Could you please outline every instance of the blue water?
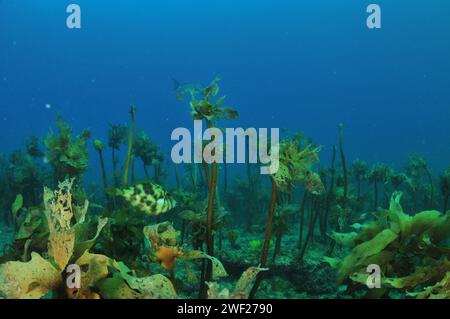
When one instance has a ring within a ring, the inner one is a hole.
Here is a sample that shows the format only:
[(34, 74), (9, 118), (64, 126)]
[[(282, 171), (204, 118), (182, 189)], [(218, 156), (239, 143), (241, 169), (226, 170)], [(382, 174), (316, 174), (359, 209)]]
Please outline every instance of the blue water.
[[(450, 153), (450, 36), (450, 3), (444, 0), (398, 1), (376, 1), (382, 8), (382, 30), (369, 30), (366, 25), (366, 8), (370, 1), (261, 0), (257, 1), (199, 0), (56, 1), (52, 0), (2, 0), (0, 6), (0, 150), (6, 153), (22, 146), (27, 135), (45, 136), (59, 112), (70, 121), (76, 132), (86, 127), (91, 127), (93, 137), (106, 140), (109, 123), (128, 123), (128, 109), (131, 104), (137, 105), (137, 126), (145, 130), (168, 153), (171, 147), (170, 132), (178, 126), (191, 127), (188, 106), (175, 100), (171, 78), (184, 82), (208, 82), (218, 75), (222, 77), (221, 88), (229, 104), (241, 112), (239, 119), (231, 122), (223, 122), (221, 126), (276, 127), (303, 131), (317, 143), (323, 145), (322, 162), (329, 164), (331, 146), (337, 143), (339, 122), (345, 123), (345, 145), (348, 159), (362, 158), (372, 163), (382, 161), (400, 167), (413, 151), (422, 154), (429, 162), (433, 173), (437, 174), (449, 165)], [(77, 2), (82, 8), (82, 30), (69, 30), (66, 26), (66, 5)], [(89, 175), (98, 178), (97, 159), (93, 155)]]

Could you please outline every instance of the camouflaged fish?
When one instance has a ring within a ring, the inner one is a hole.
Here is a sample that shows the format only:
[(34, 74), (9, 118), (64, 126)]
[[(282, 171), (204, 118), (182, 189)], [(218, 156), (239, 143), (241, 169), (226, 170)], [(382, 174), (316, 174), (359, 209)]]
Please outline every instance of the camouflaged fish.
[(176, 201), (160, 185), (149, 182), (144, 182), (146, 183), (139, 184), (123, 189), (115, 189), (113, 193), (117, 196), (122, 196), (133, 207), (151, 216), (163, 214), (172, 209), (176, 206)]

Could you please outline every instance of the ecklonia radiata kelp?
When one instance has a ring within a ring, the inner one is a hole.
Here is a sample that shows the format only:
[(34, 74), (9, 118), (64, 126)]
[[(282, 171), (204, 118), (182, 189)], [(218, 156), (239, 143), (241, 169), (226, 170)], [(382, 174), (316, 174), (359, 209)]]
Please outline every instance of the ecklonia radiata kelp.
[(54, 267), (51, 263), (43, 258), (38, 254), (33, 252), (31, 255), (31, 260), (28, 262), (23, 262), (13, 261), (0, 265), (0, 298), (15, 299), (37, 299), (42, 297), (52, 290), (61, 285), (62, 278), (59, 270)]
[(55, 263), (61, 271), (64, 270), (73, 254), (75, 242), (75, 232), (71, 226), (71, 221), (74, 215), (73, 210), (71, 189), (74, 181), (73, 179), (59, 183), (57, 190), (53, 191), (47, 188), (44, 188), (44, 196), (45, 214), (47, 219), (49, 231), (49, 235), (48, 252), (50, 257), (52, 257)]
[(378, 234), (372, 239), (361, 244), (355, 247), (351, 253), (346, 257), (343, 260), (338, 273), (338, 280), (341, 281), (348, 277), (351, 274), (358, 268), (367, 264), (367, 259), (382, 252), (390, 243), (397, 239), (398, 235), (389, 229), (385, 229)]

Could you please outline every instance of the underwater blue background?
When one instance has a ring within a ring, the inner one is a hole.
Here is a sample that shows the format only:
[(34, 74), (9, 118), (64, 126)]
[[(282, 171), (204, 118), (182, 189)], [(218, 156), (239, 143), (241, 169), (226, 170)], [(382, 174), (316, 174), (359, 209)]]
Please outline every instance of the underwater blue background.
[[(383, 161), (400, 167), (412, 152), (420, 153), (429, 161), (432, 172), (436, 174), (447, 167), (450, 154), (450, 2), (442, 0), (405, 1), (368, 1), (262, 0), (258, 1), (196, 0), (59, 1), (49, 0), (2, 0), (0, 4), (0, 152), (7, 153), (22, 146), (27, 135), (45, 136), (54, 123), (56, 115), (60, 113), (73, 125), (75, 133), (86, 127), (92, 128), (92, 137), (106, 139), (109, 123), (125, 123), (129, 121), (128, 110), (131, 103), (137, 106), (137, 128), (143, 128), (168, 153), (172, 145), (170, 134), (175, 127), (192, 127), (187, 104), (175, 100), (172, 81), (209, 83), (217, 74), (222, 78), (221, 92), (228, 95), (228, 104), (240, 111), (240, 118), (221, 125), (251, 127), (276, 127), (302, 131), (324, 147), (321, 160), (328, 165), (332, 145), (337, 143), (339, 122), (345, 123), (345, 147), (349, 160), (360, 158), (370, 162)], [(382, 30), (369, 30), (366, 25), (366, 6), (373, 2), (382, 5)], [(76, 3), (82, 7), (82, 30), (69, 30), (66, 26), (66, 5)], [(92, 151), (91, 177), (98, 177), (97, 159)]]

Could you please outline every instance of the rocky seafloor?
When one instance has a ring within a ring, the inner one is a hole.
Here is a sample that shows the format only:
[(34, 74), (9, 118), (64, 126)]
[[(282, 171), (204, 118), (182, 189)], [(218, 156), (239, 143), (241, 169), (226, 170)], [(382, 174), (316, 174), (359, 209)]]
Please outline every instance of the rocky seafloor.
[[(276, 256), (275, 261), (272, 260), (273, 252), (273, 247), (269, 250), (268, 259), (268, 266), (269, 270), (266, 275), (256, 296), (258, 298), (290, 298), (294, 299), (315, 298), (340, 298), (339, 287), (336, 282), (336, 271), (323, 262), (323, 257), (326, 253), (327, 248), (327, 244), (318, 240), (311, 243), (302, 260), (300, 260), (299, 251), (297, 244), (298, 240), (294, 234), (287, 234), (283, 239), (280, 253)], [(251, 241), (260, 239), (260, 234), (252, 234), (247, 233), (238, 239), (232, 248), (228, 240), (224, 240), (222, 248), (218, 253), (218, 257), (223, 263), (225, 267), (232, 277), (236, 277), (250, 266), (254, 266), (259, 264), (261, 256), (261, 249), (251, 247)]]
[[(297, 243), (297, 238), (292, 234), (284, 236), (280, 252), (274, 261), (272, 260), (273, 254), (273, 244), (269, 252), (269, 270), (266, 274), (256, 297), (261, 298), (301, 299), (306, 298), (340, 298), (339, 287), (336, 283), (335, 271), (322, 262), (322, 258), (327, 248), (324, 242), (317, 240), (312, 242), (303, 259), (300, 261)], [(223, 263), (229, 274), (228, 278), (221, 279), (221, 287), (232, 290), (239, 276), (249, 267), (259, 265), (261, 248), (252, 246), (252, 242), (260, 240), (260, 235), (256, 233), (247, 233), (242, 230), (242, 235), (232, 243), (228, 239), (223, 239), (221, 249), (217, 251), (217, 256)], [(0, 222), (0, 256), (9, 244), (13, 242), (14, 235), (12, 229)], [(177, 277), (180, 283), (185, 281), (187, 275), (182, 266), (178, 268)], [(195, 289), (198, 283), (188, 286), (183, 287), (188, 290)], [(188, 293), (192, 298), (192, 290)], [(181, 290), (180, 298), (184, 295)]]

